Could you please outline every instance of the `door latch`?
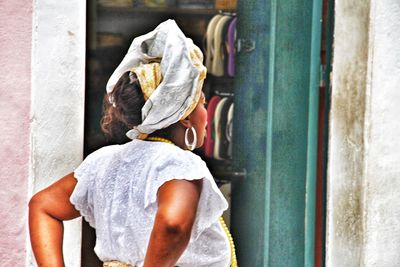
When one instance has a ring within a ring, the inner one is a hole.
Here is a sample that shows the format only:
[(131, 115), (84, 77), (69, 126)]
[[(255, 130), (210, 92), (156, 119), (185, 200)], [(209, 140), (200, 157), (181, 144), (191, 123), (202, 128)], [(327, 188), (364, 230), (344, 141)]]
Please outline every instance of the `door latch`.
[(237, 53), (243, 52), (248, 53), (254, 50), (256, 45), (254, 40), (250, 39), (244, 39), (239, 38), (236, 42), (236, 49)]

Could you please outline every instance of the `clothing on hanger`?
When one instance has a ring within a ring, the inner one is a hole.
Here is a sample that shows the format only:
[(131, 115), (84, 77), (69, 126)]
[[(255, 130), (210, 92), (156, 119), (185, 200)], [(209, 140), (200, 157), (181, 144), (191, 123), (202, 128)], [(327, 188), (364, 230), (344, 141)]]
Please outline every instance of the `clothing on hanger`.
[(223, 40), (222, 44), (223, 58), (223, 62), (224, 72), (223, 76), (226, 76), (228, 73), (228, 61), (229, 57), (228, 52), (228, 33), (229, 27), (232, 21), (235, 17), (230, 16), (229, 20), (226, 22), (221, 33), (222, 39)]
[(225, 102), (229, 100), (228, 99), (226, 96), (219, 101), (215, 110), (214, 117), (215, 140), (214, 145), (213, 157), (220, 160), (222, 159), (220, 156), (220, 150), (221, 146), (220, 146), (222, 135), (220, 124), (222, 109)]
[(235, 73), (235, 64), (234, 59), (236, 51), (235, 50), (236, 30), (237, 17), (235, 17), (230, 23), (229, 25), (227, 37), (228, 45), (228, 71), (227, 69), (228, 76), (233, 77)]
[(227, 97), (227, 99), (223, 104), (221, 110), (220, 120), (219, 121), (220, 135), (219, 150), (218, 148), (219, 155), (218, 155), (220, 159), (229, 159), (228, 155), (228, 151), (229, 143), (226, 133), (227, 130), (228, 114), (229, 109), (233, 101), (233, 97)]
[(232, 141), (233, 131), (233, 119), (234, 103), (231, 103), (230, 107), (229, 108), (227, 121), (226, 132), (226, 137), (228, 141), (228, 149), (227, 154), (228, 158), (232, 159), (232, 149), (233, 145)]
[(215, 27), (218, 22), (223, 16), (221, 15), (215, 15), (210, 21), (208, 24), (206, 32), (206, 46), (204, 55), (205, 54), (206, 55), (205, 64), (209, 73), (212, 74), (211, 70), (212, 68), (212, 63), (214, 55), (214, 49), (215, 51), (214, 44), (214, 35)]
[(212, 96), (207, 106), (207, 115), (208, 113), (207, 122), (208, 126), (206, 130), (207, 130), (206, 135), (204, 146), (204, 155), (209, 158), (213, 157), (214, 144), (215, 138), (214, 117), (215, 110), (217, 106), (218, 102), (222, 99), (218, 96)]
[(223, 52), (225, 39), (222, 33), (226, 23), (232, 18), (229, 16), (223, 16), (218, 22), (215, 28), (214, 35), (214, 56), (212, 61), (212, 65), (211, 72), (214, 76), (220, 77), (224, 75), (224, 54)]

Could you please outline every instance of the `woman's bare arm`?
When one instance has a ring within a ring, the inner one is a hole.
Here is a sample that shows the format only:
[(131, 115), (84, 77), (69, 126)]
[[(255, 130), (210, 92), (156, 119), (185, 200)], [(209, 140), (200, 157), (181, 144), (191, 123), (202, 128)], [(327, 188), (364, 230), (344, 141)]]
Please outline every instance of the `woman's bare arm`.
[(173, 267), (186, 248), (190, 239), (191, 230), (195, 219), (202, 186), (202, 180), (191, 181), (183, 180), (172, 180), (160, 187), (158, 193), (158, 208), (144, 263), (144, 267)]
[(43, 267), (51, 266), (52, 267), (64, 266), (62, 251), (63, 229), (63, 220), (69, 220), (80, 216), (80, 214), (69, 201), (70, 196), (74, 189), (77, 182), (72, 172), (45, 189), (39, 192), (33, 196), (29, 203), (29, 225), (31, 244), (38, 266)]

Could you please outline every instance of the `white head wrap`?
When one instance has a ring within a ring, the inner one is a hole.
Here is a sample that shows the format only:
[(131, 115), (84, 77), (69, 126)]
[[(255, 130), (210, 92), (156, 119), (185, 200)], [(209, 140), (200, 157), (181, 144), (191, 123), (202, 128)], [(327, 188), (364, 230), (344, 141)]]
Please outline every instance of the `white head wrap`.
[(107, 84), (107, 93), (111, 93), (115, 85), (121, 76), (129, 70), (140, 65), (155, 62), (160, 62), (162, 78), (161, 82), (145, 103), (142, 109), (142, 123), (126, 133), (130, 139), (144, 139), (149, 134), (157, 130), (165, 128), (175, 123), (184, 118), (191, 113), (197, 104), (201, 94), (202, 87), (206, 74), (206, 67), (202, 64), (203, 56), (201, 51), (193, 42), (189, 37), (187, 39), (174, 20), (167, 20), (156, 27), (156, 29), (144, 35), (138, 37), (134, 39), (125, 57), (110, 78)]

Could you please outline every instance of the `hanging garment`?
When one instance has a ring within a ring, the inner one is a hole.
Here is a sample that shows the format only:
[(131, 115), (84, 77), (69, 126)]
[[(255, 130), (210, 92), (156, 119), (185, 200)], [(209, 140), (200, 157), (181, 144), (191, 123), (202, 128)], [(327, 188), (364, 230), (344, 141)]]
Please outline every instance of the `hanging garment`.
[(218, 22), (223, 16), (221, 15), (215, 15), (210, 21), (207, 27), (206, 36), (206, 49), (205, 53), (206, 55), (205, 64), (207, 68), (208, 72), (212, 74), (211, 70), (212, 68), (212, 63), (214, 56), (214, 49), (215, 51), (214, 44), (214, 35), (215, 27)]
[(224, 75), (224, 55), (223, 51), (224, 47), (224, 38), (222, 34), (225, 24), (232, 18), (229, 16), (223, 16), (218, 22), (215, 29), (214, 34), (214, 57), (212, 61), (212, 65), (211, 72), (214, 76), (220, 77)]
[(215, 136), (215, 129), (213, 124), (214, 122), (214, 115), (216, 107), (218, 103), (221, 99), (219, 96), (212, 96), (207, 106), (207, 115), (208, 113), (207, 121), (207, 125), (208, 125), (207, 129), (205, 142), (204, 147), (204, 155), (207, 157), (213, 157), (214, 144)]
[(227, 121), (226, 132), (226, 137), (228, 141), (228, 147), (227, 156), (230, 160), (232, 157), (232, 149), (233, 145), (232, 141), (233, 131), (233, 119), (234, 103), (232, 103), (229, 108)]
[(235, 50), (236, 30), (237, 17), (235, 17), (230, 23), (228, 30), (227, 38), (228, 42), (228, 72), (227, 70), (228, 76), (229, 76), (233, 77), (235, 72), (235, 64), (234, 60), (236, 51)]
[(229, 57), (228, 52), (228, 33), (229, 27), (232, 21), (235, 17), (231, 16), (229, 20), (226, 22), (224, 26), (221, 34), (222, 36), (222, 43), (223, 59), (224, 75), (225, 77), (228, 73), (228, 61)]
[(221, 116), (222, 109), (225, 102), (229, 100), (228, 99), (226, 96), (219, 101), (215, 110), (214, 117), (214, 125), (215, 135), (214, 146), (213, 157), (220, 160), (222, 159), (220, 156), (220, 150), (219, 150), (221, 146), (220, 146), (222, 135), (220, 124)]
[(229, 159), (228, 154), (229, 142), (226, 133), (227, 129), (228, 115), (229, 109), (232, 103), (233, 103), (233, 98), (228, 96), (227, 101), (226, 100), (223, 104), (221, 110), (221, 115), (219, 123), (220, 130), (221, 136), (220, 134), (219, 151), (219, 158), (222, 159)]

